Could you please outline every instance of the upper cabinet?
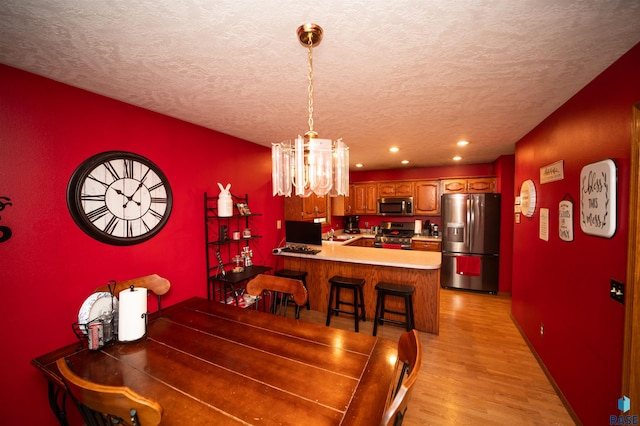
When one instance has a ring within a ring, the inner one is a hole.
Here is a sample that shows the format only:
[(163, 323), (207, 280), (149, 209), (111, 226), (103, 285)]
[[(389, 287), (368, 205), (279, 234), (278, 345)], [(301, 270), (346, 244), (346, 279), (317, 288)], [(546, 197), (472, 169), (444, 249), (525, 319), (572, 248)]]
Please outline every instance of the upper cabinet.
[(416, 181), (414, 187), (414, 215), (440, 215), (440, 180), (427, 180), (425, 181)]
[(480, 177), (478, 178), (466, 178), (446, 179), (441, 181), (442, 185), (442, 194), (451, 193), (491, 193), (496, 191), (496, 177)]
[(329, 197), (319, 197), (312, 193), (309, 197), (297, 197), (299, 196), (285, 197), (284, 203), (285, 211), (284, 209), (285, 220), (298, 221), (305, 221), (325, 218), (328, 222), (328, 211), (327, 206)]
[(381, 182), (377, 184), (377, 197), (409, 197), (414, 196), (414, 181), (398, 181), (396, 182)]
[(368, 182), (370, 183), (356, 183), (351, 187), (352, 191), (350, 194), (351, 201), (353, 204), (353, 214), (368, 215), (375, 215), (377, 212), (377, 183)]
[(350, 187), (350, 196), (336, 196), (330, 198), (331, 208), (331, 212), (332, 216), (348, 216), (353, 214), (352, 200), (353, 190), (353, 184)]

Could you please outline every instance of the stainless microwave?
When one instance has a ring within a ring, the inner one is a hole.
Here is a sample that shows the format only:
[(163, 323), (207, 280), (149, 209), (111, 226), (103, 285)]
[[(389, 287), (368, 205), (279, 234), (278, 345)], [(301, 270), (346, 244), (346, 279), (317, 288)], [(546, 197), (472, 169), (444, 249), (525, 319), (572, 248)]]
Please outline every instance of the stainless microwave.
[(383, 198), (378, 198), (377, 205), (377, 215), (398, 216), (413, 216), (413, 197), (387, 197)]

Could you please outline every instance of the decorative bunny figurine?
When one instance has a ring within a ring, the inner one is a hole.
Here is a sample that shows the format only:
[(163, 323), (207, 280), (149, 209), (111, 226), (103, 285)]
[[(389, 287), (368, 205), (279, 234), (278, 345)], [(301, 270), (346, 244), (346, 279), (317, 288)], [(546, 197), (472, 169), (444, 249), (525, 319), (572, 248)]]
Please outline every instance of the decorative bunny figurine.
[(218, 200), (218, 217), (231, 217), (233, 214), (233, 206), (232, 197), (230, 191), (231, 184), (229, 182), (224, 188), (221, 183), (217, 183), (218, 186), (221, 192), (220, 192)]

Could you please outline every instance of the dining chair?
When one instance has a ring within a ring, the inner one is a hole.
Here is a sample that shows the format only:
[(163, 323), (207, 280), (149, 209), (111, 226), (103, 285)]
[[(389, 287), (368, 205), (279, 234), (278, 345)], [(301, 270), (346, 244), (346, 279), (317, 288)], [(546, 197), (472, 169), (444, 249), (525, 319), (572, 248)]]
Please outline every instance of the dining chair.
[(75, 374), (69, 367), (64, 357), (55, 361), (62, 376), (68, 392), (78, 408), (87, 426), (109, 426), (113, 425), (132, 426), (155, 426), (160, 424), (163, 409), (157, 402), (142, 396), (124, 386), (109, 386), (90, 382)]
[(158, 311), (161, 311), (161, 296), (167, 293), (170, 288), (170, 283), (167, 279), (163, 278), (156, 274), (155, 274), (145, 276), (115, 283), (114, 285), (108, 286), (103, 286), (95, 289), (95, 292), (111, 292), (114, 296), (119, 297), (120, 292), (131, 287), (131, 286), (136, 287), (146, 288), (157, 296)]
[(405, 415), (412, 390), (420, 370), (422, 359), (422, 349), (418, 333), (414, 328), (413, 330), (405, 332), (400, 336), (398, 344), (398, 352), (396, 364), (396, 369), (398, 377), (397, 383), (391, 394), (390, 402), (385, 410), (379, 426), (401, 426)]
[(260, 274), (248, 282), (246, 286), (246, 292), (253, 296), (261, 296), (266, 292), (270, 292), (271, 296), (269, 312), (285, 316), (289, 298), (292, 297), (295, 303), (298, 307), (306, 305), (308, 296), (307, 291), (301, 280), (294, 279), (270, 275)]

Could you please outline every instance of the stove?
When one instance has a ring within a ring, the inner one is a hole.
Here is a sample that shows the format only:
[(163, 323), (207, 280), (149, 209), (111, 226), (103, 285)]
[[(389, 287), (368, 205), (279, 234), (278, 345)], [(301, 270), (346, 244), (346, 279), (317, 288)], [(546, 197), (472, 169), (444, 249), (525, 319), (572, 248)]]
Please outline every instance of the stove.
[(410, 250), (411, 248), (411, 240), (414, 234), (414, 222), (381, 222), (378, 232), (374, 239), (374, 247), (383, 248), (390, 248)]

